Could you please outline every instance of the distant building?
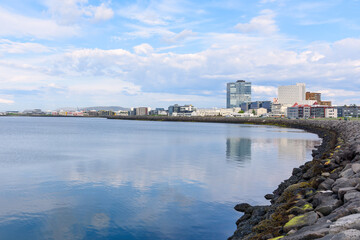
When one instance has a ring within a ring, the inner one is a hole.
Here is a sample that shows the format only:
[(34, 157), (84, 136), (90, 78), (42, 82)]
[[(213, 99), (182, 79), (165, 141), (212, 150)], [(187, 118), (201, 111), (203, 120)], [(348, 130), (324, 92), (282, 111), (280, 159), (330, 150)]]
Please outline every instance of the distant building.
[(321, 93), (307, 92), (306, 93), (306, 99), (304, 100), (314, 100), (318, 103), (322, 102), (321, 101)]
[(337, 113), (338, 117), (359, 117), (360, 115), (360, 106), (353, 105), (349, 106), (345, 106), (347, 105), (343, 106), (339, 106), (333, 107), (337, 109)]
[(316, 101), (319, 105), (330, 106), (332, 106), (332, 102), (330, 101), (322, 101), (321, 98), (321, 93), (307, 92), (306, 93), (306, 100), (312, 100)]
[[(88, 115), (92, 117), (94, 117), (98, 116), (98, 112), (95, 110), (90, 110), (89, 112), (88, 110)], [(60, 112), (59, 115), (61, 115)]]
[(29, 110), (25, 110), (24, 109), (23, 114), (30, 115), (41, 115), (46, 114), (40, 109), (33, 109)]
[(243, 80), (237, 80), (239, 81), (228, 83), (227, 84), (227, 108), (241, 107), (241, 104), (244, 103), (251, 102), (251, 82), (247, 82)]
[(183, 115), (190, 116), (195, 110), (196, 112), (196, 108), (194, 106), (190, 105), (185, 105), (181, 106), (177, 104), (173, 105), (168, 107), (168, 112), (169, 116), (185, 116)]
[(156, 108), (155, 110), (151, 110), (149, 113), (149, 115), (159, 115), (164, 116), (168, 115), (168, 112), (163, 108)]
[(290, 107), (287, 108), (287, 117), (290, 118), (297, 118), (295, 119), (302, 118), (337, 118), (337, 109), (333, 107), (317, 105), (301, 105), (295, 104), (294, 106)]
[(272, 111), (272, 104), (274, 104), (270, 101), (257, 101), (253, 102), (248, 102), (240, 104), (241, 110), (245, 112), (250, 110), (251, 109), (255, 109), (264, 108), (266, 109), (268, 113)]
[(321, 100), (320, 105), (327, 106), (332, 106), (332, 102), (330, 101), (322, 101)]
[(139, 108), (135, 108), (135, 115), (141, 116), (148, 115), (149, 115), (149, 113), (150, 109), (147, 107), (137, 107)]
[(256, 115), (258, 117), (267, 115), (268, 112), (266, 108), (257, 108), (259, 109), (254, 109), (255, 113), (255, 117)]
[(128, 111), (124, 110), (118, 110), (120, 111), (116, 111), (115, 114), (115, 115), (120, 116), (128, 116), (128, 114), (129, 116)]
[(297, 103), (302, 104), (305, 100), (305, 83), (298, 83), (295, 85), (283, 86), (279, 86), (278, 89), (278, 103), (283, 104), (293, 104)]
[(97, 112), (98, 116), (106, 117), (109, 116), (114, 116), (115, 114), (115, 112), (108, 110), (101, 110)]

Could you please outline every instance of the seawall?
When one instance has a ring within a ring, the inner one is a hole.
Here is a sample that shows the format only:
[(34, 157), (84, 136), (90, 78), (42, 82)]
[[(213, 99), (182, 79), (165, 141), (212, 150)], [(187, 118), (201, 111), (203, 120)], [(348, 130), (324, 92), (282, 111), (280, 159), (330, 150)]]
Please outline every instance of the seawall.
[(245, 213), (236, 223), (236, 230), (229, 240), (248, 239), (282, 239), (286, 240), (319, 239), (327, 240), (332, 239), (360, 239), (360, 122), (354, 121), (324, 120), (300, 120), (253, 118), (196, 117), (136, 116), (120, 117), (116, 116), (109, 118), (114, 119), (134, 120), (167, 121), (208, 122), (272, 125), (303, 129), (310, 132), (316, 133), (323, 139), (322, 144), (313, 151), (313, 159), (305, 164), (294, 169), (290, 178), (282, 182), (272, 194), (268, 194), (264, 197), (270, 200), (271, 204), (267, 206), (251, 206), (246, 203), (241, 203), (235, 206), (235, 210)]

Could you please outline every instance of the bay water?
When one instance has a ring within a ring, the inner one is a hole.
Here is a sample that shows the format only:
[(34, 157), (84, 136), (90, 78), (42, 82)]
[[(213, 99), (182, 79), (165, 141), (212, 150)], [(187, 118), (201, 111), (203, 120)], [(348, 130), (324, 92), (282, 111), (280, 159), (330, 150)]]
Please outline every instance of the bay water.
[(242, 215), (232, 208), (238, 203), (245, 202), (252, 204), (269, 204), (262, 196), (273, 191), (279, 183), (291, 175), (292, 169), (311, 159), (311, 150), (322, 142), (317, 135), (298, 130), (277, 127), (233, 124), (181, 122), (158, 122), (111, 120), (95, 118), (0, 117), (0, 239), (227, 239), (236, 229), (235, 221)]

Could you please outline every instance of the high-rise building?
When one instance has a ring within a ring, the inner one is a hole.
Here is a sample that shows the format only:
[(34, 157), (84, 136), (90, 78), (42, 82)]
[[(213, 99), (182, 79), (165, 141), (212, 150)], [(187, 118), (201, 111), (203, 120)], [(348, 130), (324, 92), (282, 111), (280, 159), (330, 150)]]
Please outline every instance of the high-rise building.
[(247, 82), (243, 80), (237, 80), (239, 81), (228, 83), (227, 84), (227, 108), (229, 108), (240, 107), (242, 103), (251, 102), (251, 82)]
[(288, 104), (303, 103), (305, 100), (305, 83), (297, 83), (296, 85), (284, 86), (279, 86), (278, 89), (278, 103), (283, 104)]

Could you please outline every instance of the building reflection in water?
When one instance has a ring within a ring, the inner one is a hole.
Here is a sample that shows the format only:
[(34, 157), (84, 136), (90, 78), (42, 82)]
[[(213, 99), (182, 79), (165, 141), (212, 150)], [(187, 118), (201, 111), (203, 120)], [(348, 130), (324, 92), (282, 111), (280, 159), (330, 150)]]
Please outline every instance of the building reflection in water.
[(252, 140), (249, 138), (227, 138), (226, 145), (226, 156), (228, 160), (236, 161), (240, 163), (243, 163), (251, 160), (251, 150)]
[[(265, 152), (272, 156), (276, 156), (281, 161), (288, 161), (290, 157), (293, 160), (300, 163), (310, 159), (311, 150), (317, 145), (321, 145), (321, 140), (315, 141), (312, 139), (301, 139), (279, 138), (263, 138), (265, 139), (257, 138), (253, 139), (247, 138), (227, 138), (226, 143), (226, 156), (227, 160), (236, 161), (237, 163), (241, 163), (250, 162), (252, 157), (252, 148), (264, 153)], [(254, 153), (254, 158), (260, 157), (259, 153)]]
[(316, 145), (320, 145), (321, 144), (321, 140), (318, 141), (302, 139), (292, 139), (282, 138), (278, 140), (278, 149), (279, 159), (281, 160), (285, 160), (290, 157), (299, 162), (301, 162), (305, 161), (311, 152), (311, 151)]

